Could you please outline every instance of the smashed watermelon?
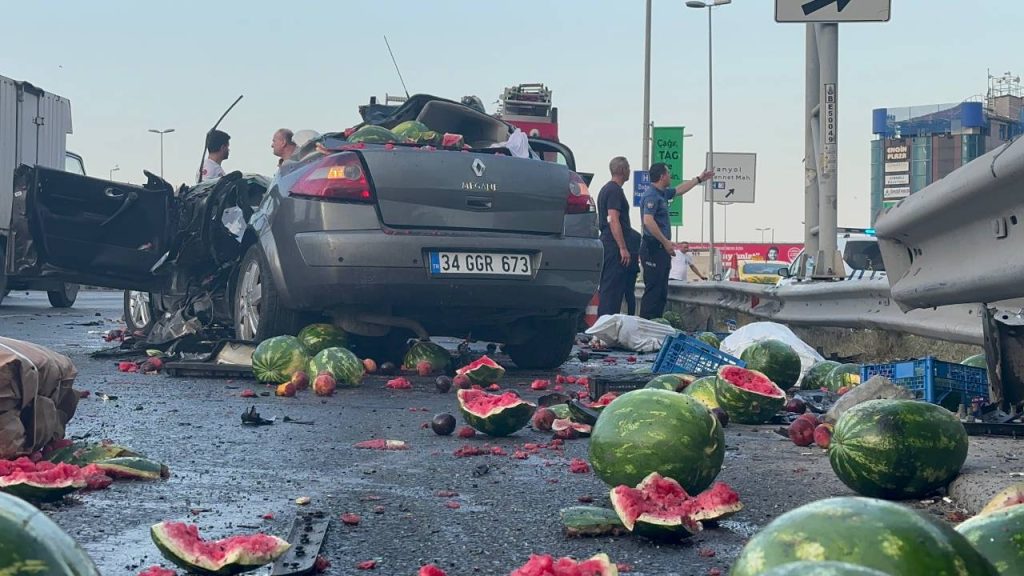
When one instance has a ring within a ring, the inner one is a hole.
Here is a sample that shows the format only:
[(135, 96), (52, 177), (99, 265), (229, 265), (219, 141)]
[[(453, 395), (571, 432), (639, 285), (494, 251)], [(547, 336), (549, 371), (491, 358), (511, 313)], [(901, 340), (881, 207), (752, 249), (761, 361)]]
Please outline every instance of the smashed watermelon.
[(294, 373), (305, 369), (310, 360), (302, 343), (294, 336), (285, 335), (266, 339), (258, 344), (252, 355), (252, 369), (254, 374), (259, 381), (275, 385), (288, 382)]
[(62, 463), (55, 464), (45, 461), (35, 463), (25, 456), (13, 461), (0, 461), (0, 491), (31, 501), (51, 501), (58, 500), (71, 493), (87, 487), (86, 478), (78, 466)]
[(446, 349), (439, 345), (428, 340), (419, 340), (414, 343), (404, 357), (402, 365), (402, 369), (412, 371), (416, 371), (421, 362), (427, 362), (430, 366), (432, 372), (442, 372), (447, 369), (451, 361), (451, 355)]
[(1024, 504), (1024, 483), (1016, 483), (1002, 490), (993, 497), (979, 513), (981, 515), (1018, 505)]
[(626, 529), (651, 538), (662, 539), (676, 539), (689, 537), (702, 529), (701, 521), (722, 519), (742, 510), (743, 506), (737, 493), (725, 483), (716, 483), (709, 489), (696, 496), (691, 496), (674, 480), (653, 472), (634, 488), (622, 485), (612, 489), (610, 496), (612, 506)]
[(457, 375), (462, 375), (467, 377), (471, 383), (483, 386), (499, 381), (505, 373), (505, 369), (487, 356), (485, 354), (475, 361), (460, 368), (456, 371)]
[(176, 522), (161, 522), (151, 527), (151, 538), (166, 559), (186, 570), (203, 574), (235, 574), (252, 570), (273, 562), (287, 551), (291, 544), (278, 537), (261, 533), (249, 535), (238, 535), (215, 541), (204, 540), (200, 537), (197, 526)]
[(511, 391), (503, 394), (489, 394), (481, 390), (469, 389), (460, 389), (457, 393), (460, 410), (466, 423), (478, 431), (493, 436), (507, 436), (525, 427), (530, 421), (536, 406), (524, 400)]
[(716, 392), (718, 402), (734, 421), (743, 424), (763, 424), (769, 422), (782, 408), (786, 400), (785, 392), (764, 374), (757, 371), (730, 365), (721, 367), (718, 371)]
[(617, 564), (611, 562), (608, 556), (602, 553), (594, 556), (588, 560), (580, 561), (567, 557), (555, 558), (550, 555), (542, 555), (532, 554), (528, 562), (522, 566), (511, 572), (510, 576), (618, 576)]

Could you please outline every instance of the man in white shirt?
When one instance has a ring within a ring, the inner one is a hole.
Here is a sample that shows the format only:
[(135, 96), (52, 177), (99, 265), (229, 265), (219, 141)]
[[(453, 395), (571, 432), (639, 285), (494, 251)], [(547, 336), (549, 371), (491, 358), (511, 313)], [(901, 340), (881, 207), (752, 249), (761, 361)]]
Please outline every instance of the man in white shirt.
[(229, 157), (229, 146), (230, 136), (225, 132), (218, 130), (212, 130), (207, 137), (207, 143), (208, 157), (204, 160), (202, 170), (199, 178), (199, 182), (203, 182), (219, 178), (226, 175), (221, 163)]
[(674, 256), (672, 257), (669, 278), (674, 280), (687, 281), (688, 277), (688, 270), (692, 270), (702, 281), (707, 279), (698, 269), (695, 265), (693, 257), (689, 250), (689, 245), (686, 241), (678, 245)]

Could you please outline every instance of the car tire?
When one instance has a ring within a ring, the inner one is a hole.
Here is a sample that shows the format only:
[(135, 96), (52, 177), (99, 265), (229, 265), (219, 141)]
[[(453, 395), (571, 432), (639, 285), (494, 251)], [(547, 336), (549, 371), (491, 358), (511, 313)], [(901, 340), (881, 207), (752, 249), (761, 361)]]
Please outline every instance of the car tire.
[(125, 290), (123, 298), (123, 318), (129, 333), (144, 332), (148, 331), (160, 313), (156, 301), (156, 295), (148, 292)]
[(236, 338), (258, 342), (279, 335), (296, 335), (306, 324), (307, 315), (286, 308), (274, 283), (266, 259), (258, 245), (253, 245), (248, 249), (239, 266), (232, 306)]
[(551, 319), (539, 319), (534, 322), (535, 328), (533, 335), (521, 344), (507, 344), (502, 347), (519, 369), (541, 369), (545, 370), (554, 369), (560, 366), (568, 359), (576, 338), (579, 315), (570, 316)]
[(59, 308), (68, 308), (72, 307), (76, 300), (80, 288), (79, 284), (65, 283), (60, 290), (51, 291), (47, 291), (48, 299), (52, 307)]

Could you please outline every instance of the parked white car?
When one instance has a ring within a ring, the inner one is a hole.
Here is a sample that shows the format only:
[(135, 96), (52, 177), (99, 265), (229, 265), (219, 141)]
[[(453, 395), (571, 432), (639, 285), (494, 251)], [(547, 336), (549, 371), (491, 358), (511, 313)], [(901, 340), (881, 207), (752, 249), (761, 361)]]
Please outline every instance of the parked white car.
[[(885, 268), (876, 236), (872, 229), (838, 228), (837, 249), (843, 258), (845, 277), (850, 280), (886, 278)], [(814, 255), (807, 255), (802, 250), (778, 281), (777, 286), (791, 285), (812, 280), (811, 276), (814, 266)]]

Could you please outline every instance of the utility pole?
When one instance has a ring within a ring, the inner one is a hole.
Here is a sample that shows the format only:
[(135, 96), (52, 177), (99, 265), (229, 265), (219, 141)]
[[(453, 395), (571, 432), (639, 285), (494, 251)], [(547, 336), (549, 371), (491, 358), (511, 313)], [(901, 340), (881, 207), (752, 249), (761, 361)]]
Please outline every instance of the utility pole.
[(651, 26), (652, 0), (646, 0), (645, 49), (643, 120), (642, 159), (641, 170), (648, 170), (650, 163), (650, 84), (651, 58)]

